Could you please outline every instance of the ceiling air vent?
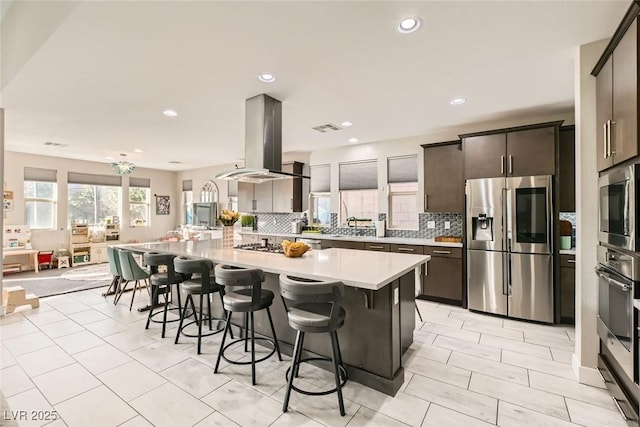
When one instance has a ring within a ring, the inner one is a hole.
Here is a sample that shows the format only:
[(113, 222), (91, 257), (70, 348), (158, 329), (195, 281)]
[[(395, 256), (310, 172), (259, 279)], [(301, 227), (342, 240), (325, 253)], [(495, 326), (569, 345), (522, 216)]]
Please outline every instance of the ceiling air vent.
[(48, 141), (43, 144), (47, 146), (58, 147), (67, 147), (70, 145), (66, 144), (59, 143)]
[(174, 164), (180, 164), (183, 162), (179, 161), (170, 161), (167, 163)]
[(330, 123), (322, 125), (311, 128), (319, 132), (324, 133), (342, 130), (342, 128), (334, 124)]

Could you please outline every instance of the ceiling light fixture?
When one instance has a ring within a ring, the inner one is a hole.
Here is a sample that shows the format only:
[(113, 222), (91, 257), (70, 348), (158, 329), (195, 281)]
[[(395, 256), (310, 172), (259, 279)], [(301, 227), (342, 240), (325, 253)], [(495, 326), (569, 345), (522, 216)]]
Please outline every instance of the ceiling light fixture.
[(163, 111), (163, 113), (164, 115), (170, 117), (174, 117), (178, 116), (178, 114), (175, 110), (169, 109), (167, 109)]
[(134, 149), (133, 151), (137, 153), (143, 153), (143, 150), (141, 149)]
[(350, 127), (354, 124), (352, 122), (348, 121), (343, 121), (341, 124), (342, 127)]
[(465, 103), (466, 101), (466, 99), (464, 98), (456, 98), (450, 101), (451, 106), (452, 105), (460, 105)]
[(420, 28), (422, 24), (422, 20), (419, 18), (405, 18), (398, 24), (397, 29), (400, 33), (411, 33), (416, 31)]
[(119, 155), (123, 158), (117, 162), (112, 162), (111, 165), (117, 174), (122, 175), (130, 174), (135, 170), (136, 166), (130, 162), (125, 159), (126, 155), (122, 153)]
[(358, 138), (352, 137), (353, 138), (349, 138), (348, 141), (348, 142), (353, 143), (357, 143), (359, 141)]
[(271, 75), (273, 74), (265, 73), (263, 73), (258, 75), (259, 80), (266, 83), (270, 83), (275, 81), (275, 76)]

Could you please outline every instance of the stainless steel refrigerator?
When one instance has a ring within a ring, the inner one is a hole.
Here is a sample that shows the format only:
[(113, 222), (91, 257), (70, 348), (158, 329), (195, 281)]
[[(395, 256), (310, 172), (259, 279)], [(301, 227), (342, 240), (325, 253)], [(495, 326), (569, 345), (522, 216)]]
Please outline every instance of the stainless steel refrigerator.
[(467, 280), (469, 309), (523, 319), (552, 323), (554, 318), (553, 265), (552, 176), (528, 176), (522, 177), (476, 179), (466, 181), (467, 213)]

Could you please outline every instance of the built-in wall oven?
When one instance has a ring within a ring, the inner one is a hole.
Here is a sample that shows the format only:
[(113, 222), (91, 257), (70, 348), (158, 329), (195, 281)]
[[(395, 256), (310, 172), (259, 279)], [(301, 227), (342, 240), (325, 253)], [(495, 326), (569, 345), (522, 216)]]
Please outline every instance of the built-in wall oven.
[(634, 299), (638, 298), (640, 293), (640, 258), (635, 253), (601, 244), (597, 247), (598, 263), (596, 270), (598, 277), (598, 312), (597, 329), (600, 340), (600, 351), (598, 368), (620, 411), (631, 425), (637, 425), (638, 415), (638, 401), (640, 390), (638, 383), (639, 376), (637, 360), (639, 356), (637, 335), (638, 317), (634, 308)]
[(602, 174), (599, 179), (599, 242), (631, 251), (639, 251), (637, 235), (638, 225), (637, 205), (638, 201), (637, 192), (640, 188), (638, 181), (640, 177), (638, 173), (639, 169), (639, 164), (632, 164), (612, 169)]

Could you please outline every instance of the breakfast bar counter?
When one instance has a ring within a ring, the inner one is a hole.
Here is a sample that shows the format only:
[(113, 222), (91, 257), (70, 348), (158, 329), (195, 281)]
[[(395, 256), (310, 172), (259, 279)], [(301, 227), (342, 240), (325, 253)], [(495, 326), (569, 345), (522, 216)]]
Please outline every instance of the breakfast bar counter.
[[(211, 259), (215, 263), (222, 263), (236, 266), (261, 269), (266, 273), (263, 287), (279, 295), (279, 274), (286, 274), (309, 279), (328, 280), (340, 280), (346, 285), (344, 304), (347, 315), (345, 325), (339, 332), (342, 354), (351, 379), (393, 396), (403, 383), (404, 373), (401, 362), (402, 355), (412, 343), (415, 324), (415, 275), (414, 270), (429, 260), (430, 256), (334, 248), (309, 251), (299, 258), (289, 258), (281, 254), (221, 248), (220, 240), (202, 241), (148, 243), (117, 246), (137, 252), (160, 252)], [(280, 298), (275, 298), (272, 310), (275, 329), (284, 352), (290, 354), (295, 338), (295, 331), (289, 327), (285, 310)], [(324, 337), (309, 336), (305, 341), (305, 351), (329, 357), (331, 351), (329, 343)], [(256, 314), (256, 331), (264, 335), (270, 335), (268, 319)], [(243, 320), (239, 317), (232, 322), (240, 326)]]

